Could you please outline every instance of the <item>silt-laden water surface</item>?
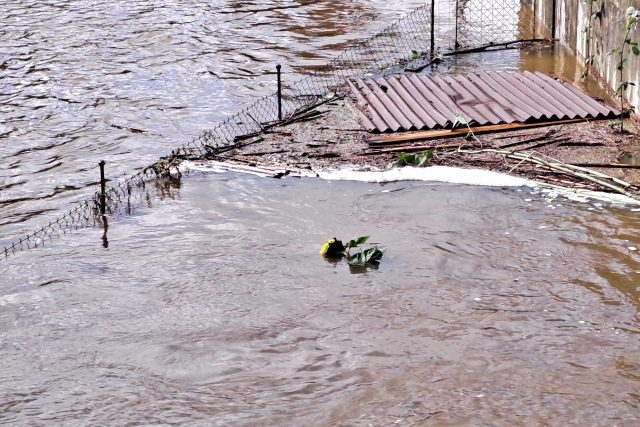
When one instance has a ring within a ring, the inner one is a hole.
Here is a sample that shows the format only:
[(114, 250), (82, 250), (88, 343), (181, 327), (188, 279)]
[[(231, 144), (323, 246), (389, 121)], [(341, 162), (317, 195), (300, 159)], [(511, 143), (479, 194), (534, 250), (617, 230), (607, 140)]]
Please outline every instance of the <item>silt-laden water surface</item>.
[[(640, 242), (637, 214), (632, 208), (573, 202), (528, 190), (417, 183), (374, 184), (298, 179), (271, 180), (242, 175), (191, 173), (178, 184), (159, 183), (133, 215), (110, 218), (107, 234), (100, 229), (79, 230), (34, 251), (21, 252), (0, 265), (0, 425), (324, 425), (328, 426), (447, 425), (637, 425), (640, 414), (639, 298)], [(106, 159), (110, 178), (145, 166), (274, 88), (273, 67), (281, 61), (289, 79), (307, 72), (422, 2), (376, 1), (212, 1), (61, 1), (15, 0), (0, 9), (0, 244), (35, 228), (93, 191), (98, 160)], [(575, 61), (549, 61), (559, 51), (536, 49), (523, 55), (515, 51), (457, 58), (438, 67), (441, 72), (496, 68), (517, 69), (541, 66), (564, 75), (575, 74)], [(379, 269), (355, 274), (343, 263), (330, 264), (318, 255), (319, 246), (329, 237), (351, 238), (365, 233), (388, 249)]]
[[(165, 188), (152, 206), (113, 223), (104, 249), (101, 230), (81, 230), (56, 244), (14, 256), (3, 272), (6, 279), (0, 298), (1, 418), (5, 424), (68, 425), (411, 425), (635, 425), (640, 413), (639, 300), (640, 256), (632, 248), (640, 246), (637, 214), (626, 208), (582, 204), (524, 190), (417, 183), (374, 184), (298, 179), (271, 180), (243, 175), (189, 175), (178, 188)], [(326, 237), (351, 237), (366, 233), (388, 249), (379, 269), (353, 275), (346, 264), (326, 262), (317, 252)]]

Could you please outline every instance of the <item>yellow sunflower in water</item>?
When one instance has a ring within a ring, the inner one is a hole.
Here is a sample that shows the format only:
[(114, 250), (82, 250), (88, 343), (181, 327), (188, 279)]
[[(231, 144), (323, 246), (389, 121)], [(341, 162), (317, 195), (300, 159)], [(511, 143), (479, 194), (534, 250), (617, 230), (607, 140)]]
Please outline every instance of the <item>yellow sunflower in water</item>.
[(327, 257), (338, 257), (342, 255), (345, 249), (344, 245), (341, 241), (334, 237), (334, 238), (330, 239), (323, 245), (321, 249), (320, 254)]

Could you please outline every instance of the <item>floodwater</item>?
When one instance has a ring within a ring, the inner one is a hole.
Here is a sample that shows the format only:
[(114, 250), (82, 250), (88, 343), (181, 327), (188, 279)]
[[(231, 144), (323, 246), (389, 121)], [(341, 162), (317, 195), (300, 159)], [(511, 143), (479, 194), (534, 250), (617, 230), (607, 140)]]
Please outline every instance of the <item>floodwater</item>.
[[(0, 264), (0, 425), (316, 425), (337, 426), (440, 425), (573, 425), (634, 426), (640, 422), (640, 233), (636, 210), (629, 207), (574, 202), (531, 190), (420, 183), (372, 184), (288, 178), (274, 181), (245, 175), (191, 173), (178, 184), (149, 185), (147, 203), (129, 216), (110, 217), (108, 233), (100, 229), (79, 230), (36, 250), (21, 252)], [(281, 62), (290, 78), (303, 74), (422, 2), (394, 1), (248, 1), (242, 2), (78, 1), (54, 2), (17, 0), (1, 4), (0, 16), (0, 244), (34, 228), (93, 191), (98, 160), (106, 159), (111, 177), (143, 167), (260, 96), (273, 91), (273, 65)], [(575, 78), (576, 66), (560, 49), (535, 48), (524, 53), (513, 51), (455, 58), (439, 67), (446, 72), (491, 68), (516, 69), (542, 67), (566, 78)], [(388, 249), (378, 270), (352, 271), (342, 262), (331, 264), (318, 255), (319, 246), (329, 237), (351, 238), (365, 233)]]
[(67, 210), (70, 203), (91, 194), (99, 175), (97, 164), (103, 158), (107, 163), (107, 177), (116, 177), (144, 167), (208, 129), (255, 99), (275, 91), (275, 66), (283, 64), (284, 80), (296, 79), (310, 69), (328, 61), (348, 46), (377, 32), (423, 2), (386, 0), (336, 1), (192, 1), (137, 0), (117, 1), (76, 0), (72, 1), (2, 0), (0, 10), (0, 157), (5, 160), (0, 163), (0, 245), (22, 233), (26, 234), (62, 210)]
[[(416, 183), (374, 184), (289, 178), (275, 181), (246, 175), (194, 173), (177, 188), (164, 188), (152, 207), (118, 219), (108, 231), (108, 248), (103, 248), (101, 230), (80, 231), (40, 250), (17, 254), (4, 268), (5, 281), (0, 297), (1, 381), (0, 420), (7, 425), (250, 425), (255, 426), (530, 425), (636, 425), (640, 417), (640, 254), (629, 248), (640, 247), (637, 213), (628, 209), (573, 202), (526, 190)], [(368, 233), (388, 250), (378, 269), (352, 273), (344, 262), (328, 263), (318, 253), (321, 243), (334, 235), (344, 239)]]

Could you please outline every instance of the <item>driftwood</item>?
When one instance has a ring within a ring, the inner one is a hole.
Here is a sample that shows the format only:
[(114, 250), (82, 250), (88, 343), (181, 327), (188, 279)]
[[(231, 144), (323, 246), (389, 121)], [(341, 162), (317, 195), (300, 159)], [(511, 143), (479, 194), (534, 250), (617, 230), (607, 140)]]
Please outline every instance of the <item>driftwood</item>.
[(626, 189), (634, 187), (631, 184), (613, 177), (588, 169), (581, 167), (560, 162), (556, 160), (549, 161), (536, 157), (531, 154), (527, 154), (500, 150), (492, 149), (479, 149), (481, 150), (467, 151), (458, 150), (460, 153), (467, 154), (495, 154), (507, 158), (527, 162), (559, 172), (586, 180), (617, 193), (624, 195), (631, 198), (636, 198), (635, 196), (627, 192)]
[(545, 42), (549, 43), (557, 41), (553, 39), (535, 38), (531, 39), (527, 39), (515, 40), (507, 42), (501, 43), (493, 43), (474, 48), (461, 50), (457, 50), (452, 52), (446, 53), (442, 56), (451, 56), (463, 54), (474, 53), (481, 52), (489, 50), (498, 50), (494, 48), (500, 48), (507, 49), (510, 45), (522, 43), (524, 44), (541, 43)]

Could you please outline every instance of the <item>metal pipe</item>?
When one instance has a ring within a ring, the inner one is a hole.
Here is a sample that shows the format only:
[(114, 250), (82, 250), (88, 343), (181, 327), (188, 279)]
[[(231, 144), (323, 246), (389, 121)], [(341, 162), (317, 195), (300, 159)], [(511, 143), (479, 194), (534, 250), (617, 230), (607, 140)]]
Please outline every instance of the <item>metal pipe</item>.
[(101, 181), (100, 206), (100, 210), (102, 215), (105, 215), (106, 209), (106, 194), (105, 196), (106, 188), (106, 184), (104, 170), (105, 162), (106, 161), (102, 160), (99, 162)]
[(281, 71), (281, 66), (279, 63), (276, 67), (277, 71), (278, 95), (277, 93), (278, 101), (278, 117), (279, 121), (283, 121), (282, 112), (282, 92)]

